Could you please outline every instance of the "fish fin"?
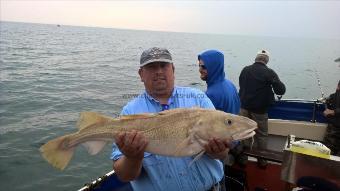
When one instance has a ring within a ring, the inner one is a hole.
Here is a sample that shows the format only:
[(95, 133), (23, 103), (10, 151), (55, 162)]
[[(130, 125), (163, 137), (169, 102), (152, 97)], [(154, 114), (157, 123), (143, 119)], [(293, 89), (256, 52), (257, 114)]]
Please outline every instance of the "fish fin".
[(88, 141), (81, 144), (86, 148), (87, 152), (91, 155), (95, 155), (101, 151), (103, 149), (107, 142), (105, 141)]
[(251, 137), (251, 143), (250, 150), (252, 150), (254, 142), (254, 137), (255, 136)]
[(73, 155), (75, 147), (69, 148), (63, 148), (65, 144), (64, 144), (67, 139), (67, 138), (72, 135), (66, 135), (52, 140), (48, 142), (42, 146), (39, 149), (42, 154), (43, 157), (53, 166), (58, 169), (62, 170), (67, 166)]
[(84, 129), (94, 124), (99, 123), (103, 123), (108, 122), (114, 120), (113, 118), (106, 116), (100, 114), (95, 112), (81, 112), (79, 119), (76, 126), (80, 130)]
[(205, 150), (203, 150), (199, 152), (189, 164), (189, 167), (196, 161), (198, 160), (202, 157), (205, 152)]
[(120, 118), (118, 119), (122, 120), (137, 119), (143, 119), (148, 118), (153, 116), (157, 116), (155, 114), (151, 113), (144, 113), (146, 114), (142, 114), (128, 115), (124, 115), (120, 116)]
[(171, 109), (162, 111), (156, 114), (160, 115), (164, 115), (173, 114), (180, 113), (182, 114), (191, 110), (193, 108), (178, 108), (174, 109)]

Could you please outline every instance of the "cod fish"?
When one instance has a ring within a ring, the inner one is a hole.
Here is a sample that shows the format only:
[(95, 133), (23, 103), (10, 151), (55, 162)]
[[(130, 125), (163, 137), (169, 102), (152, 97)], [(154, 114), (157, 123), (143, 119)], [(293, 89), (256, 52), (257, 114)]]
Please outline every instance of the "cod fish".
[(62, 136), (52, 140), (41, 146), (40, 150), (44, 158), (53, 166), (61, 170), (67, 166), (73, 155), (75, 148), (79, 145), (84, 145), (90, 155), (94, 155), (101, 151), (106, 143), (113, 143), (119, 132), (126, 131), (128, 132), (134, 130), (142, 132), (148, 141), (146, 152), (161, 155), (177, 157), (191, 156), (204, 153), (204, 146), (208, 141), (212, 137), (230, 141), (247, 139), (255, 135), (254, 131), (257, 127), (256, 122), (248, 118), (216, 110), (196, 108), (177, 108), (179, 109), (168, 110), (157, 113), (150, 113), (122, 116), (118, 118), (113, 118), (93, 112), (82, 112), (77, 123), (78, 132)]

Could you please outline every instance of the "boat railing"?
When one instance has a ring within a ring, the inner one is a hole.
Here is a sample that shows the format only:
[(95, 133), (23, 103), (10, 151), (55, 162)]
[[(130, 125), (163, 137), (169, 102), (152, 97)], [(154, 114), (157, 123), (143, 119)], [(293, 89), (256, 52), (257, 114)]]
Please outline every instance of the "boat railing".
[(270, 119), (281, 119), (302, 121), (306, 121), (314, 123), (318, 122), (321, 123), (325, 123), (327, 119), (323, 116), (323, 112), (325, 109), (325, 101), (324, 97), (319, 99), (314, 100), (292, 99), (284, 99), (276, 100), (273, 106), (269, 109), (268, 114)]
[(111, 190), (120, 191), (133, 191), (129, 182), (121, 182), (117, 177), (114, 170), (112, 170), (104, 175), (89, 183), (87, 183), (80, 189), (77, 191), (107, 191)]

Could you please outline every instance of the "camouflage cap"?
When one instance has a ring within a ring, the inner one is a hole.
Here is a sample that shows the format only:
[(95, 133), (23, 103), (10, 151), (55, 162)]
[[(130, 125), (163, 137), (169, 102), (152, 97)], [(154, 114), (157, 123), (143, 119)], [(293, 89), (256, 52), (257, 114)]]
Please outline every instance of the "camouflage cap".
[(155, 62), (162, 62), (173, 63), (171, 54), (167, 49), (163, 48), (155, 47), (153, 47), (144, 51), (143, 52), (140, 59), (140, 67), (142, 67), (148, 64)]

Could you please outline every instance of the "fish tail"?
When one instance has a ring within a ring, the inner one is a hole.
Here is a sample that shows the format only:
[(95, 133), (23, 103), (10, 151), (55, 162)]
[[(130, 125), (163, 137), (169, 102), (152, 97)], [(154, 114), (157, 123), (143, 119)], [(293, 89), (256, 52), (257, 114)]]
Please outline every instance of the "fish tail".
[(73, 135), (64, 135), (66, 136), (59, 137), (48, 142), (42, 146), (39, 149), (42, 154), (43, 157), (53, 166), (58, 169), (62, 170), (67, 166), (73, 155), (75, 148), (73, 147), (67, 148), (65, 141), (67, 142), (68, 138), (69, 137)]

